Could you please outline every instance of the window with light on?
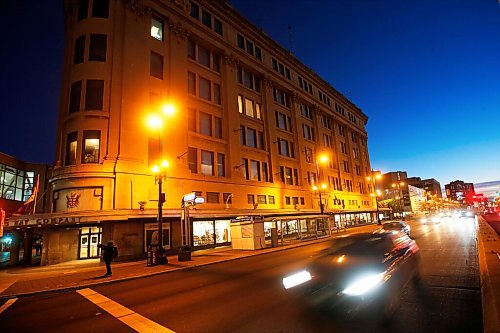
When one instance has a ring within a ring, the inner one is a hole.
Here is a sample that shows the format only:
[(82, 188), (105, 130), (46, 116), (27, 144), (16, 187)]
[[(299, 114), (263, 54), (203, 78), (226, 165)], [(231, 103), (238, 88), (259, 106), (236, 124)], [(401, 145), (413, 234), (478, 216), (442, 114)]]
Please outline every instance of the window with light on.
[(151, 37), (152, 37), (160, 41), (163, 41), (163, 23), (161, 20), (154, 18), (152, 18), (151, 25)]

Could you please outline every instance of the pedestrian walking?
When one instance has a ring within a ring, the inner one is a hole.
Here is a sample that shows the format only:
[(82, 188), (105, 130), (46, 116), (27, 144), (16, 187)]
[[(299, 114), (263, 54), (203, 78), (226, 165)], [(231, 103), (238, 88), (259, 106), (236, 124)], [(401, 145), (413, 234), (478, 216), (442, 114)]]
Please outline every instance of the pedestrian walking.
[(102, 249), (102, 257), (106, 265), (106, 273), (103, 277), (107, 277), (112, 275), (111, 264), (114, 258), (118, 257), (118, 251), (117, 247), (114, 243), (113, 241), (109, 241), (106, 245), (102, 244), (99, 244), (98, 247)]

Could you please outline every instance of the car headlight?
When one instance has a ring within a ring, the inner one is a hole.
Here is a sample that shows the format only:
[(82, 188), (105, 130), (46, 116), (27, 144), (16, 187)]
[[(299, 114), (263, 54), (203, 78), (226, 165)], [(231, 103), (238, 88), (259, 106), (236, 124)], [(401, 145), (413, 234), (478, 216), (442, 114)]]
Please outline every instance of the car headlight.
[(426, 218), (422, 218), (420, 221), (424, 223), (425, 223), (429, 220)]
[(439, 217), (435, 216), (436, 217), (432, 217), (432, 222), (438, 222), (439, 221)]
[(377, 274), (368, 274), (361, 277), (356, 280), (343, 290), (342, 293), (351, 296), (357, 296), (365, 294), (377, 288), (391, 276), (384, 273), (379, 273)]
[(283, 278), (283, 284), (286, 290), (287, 289), (288, 289), (304, 283), (312, 279), (311, 275), (308, 271), (304, 270), (304, 271), (299, 272), (290, 276)]

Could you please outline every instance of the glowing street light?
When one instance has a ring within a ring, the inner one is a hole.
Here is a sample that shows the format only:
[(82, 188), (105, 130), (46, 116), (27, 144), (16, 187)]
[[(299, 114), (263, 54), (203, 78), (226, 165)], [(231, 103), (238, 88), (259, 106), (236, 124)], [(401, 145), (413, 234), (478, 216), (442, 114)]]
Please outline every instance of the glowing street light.
[[(327, 164), (329, 160), (329, 158), (327, 154), (322, 153), (316, 160), (316, 181), (319, 182), (320, 174), (319, 169), (319, 165), (320, 161), (323, 164)], [(319, 191), (320, 213), (323, 214), (324, 212), (324, 205), (322, 199), (322, 190), (319, 190)], [(324, 183), (322, 184), (321, 185), (321, 189), (326, 189), (327, 185)], [(315, 191), (318, 189), (317, 186), (313, 186), (313, 190)]]
[[(163, 242), (162, 213), (163, 204), (165, 201), (165, 196), (162, 190), (163, 181), (166, 179), (166, 170), (169, 165), (165, 159), (161, 161), (160, 166), (156, 165), (152, 166), (152, 171), (155, 176), (155, 181), (158, 185), (158, 212), (157, 216), (158, 230), (158, 264), (164, 264), (168, 263), (168, 258), (164, 255)], [(147, 119), (147, 123), (150, 128), (158, 131), (159, 153), (160, 158), (163, 158), (163, 142), (161, 136), (161, 130), (163, 126), (163, 119), (157, 115), (152, 115)], [(162, 114), (166, 116), (172, 116), (175, 112), (175, 108), (173, 104), (166, 104), (161, 107)]]

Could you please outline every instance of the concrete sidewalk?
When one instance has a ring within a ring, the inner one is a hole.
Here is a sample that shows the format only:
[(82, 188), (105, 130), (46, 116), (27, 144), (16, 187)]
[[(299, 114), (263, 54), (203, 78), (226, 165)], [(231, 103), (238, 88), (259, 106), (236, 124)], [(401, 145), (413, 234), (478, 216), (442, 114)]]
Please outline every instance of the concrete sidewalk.
[(50, 266), (18, 268), (7, 269), (0, 272), (0, 298), (12, 298), (57, 291), (70, 290), (96, 285), (129, 280), (166, 273), (172, 271), (211, 264), (293, 248), (308, 245), (313, 243), (326, 241), (333, 238), (343, 236), (347, 234), (372, 231), (380, 226), (374, 225), (349, 228), (344, 232), (337, 233), (323, 238), (297, 242), (273, 248), (267, 248), (259, 250), (234, 250), (230, 247), (224, 247), (193, 252), (191, 261), (179, 262), (176, 254), (168, 257), (169, 264), (147, 267), (145, 260), (130, 262), (117, 262), (112, 265), (113, 275), (109, 277), (102, 277), (106, 270), (104, 264), (97, 259), (93, 260), (76, 261)]

